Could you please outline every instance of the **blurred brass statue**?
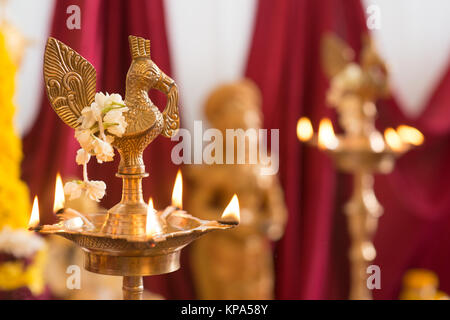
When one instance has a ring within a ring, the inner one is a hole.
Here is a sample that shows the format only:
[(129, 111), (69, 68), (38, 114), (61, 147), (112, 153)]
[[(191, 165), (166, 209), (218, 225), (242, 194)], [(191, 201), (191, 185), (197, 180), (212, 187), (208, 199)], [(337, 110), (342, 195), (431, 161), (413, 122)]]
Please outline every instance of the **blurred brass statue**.
[(338, 114), (340, 123), (346, 134), (355, 137), (368, 137), (376, 131), (374, 126), (376, 111), (375, 103), (378, 99), (387, 97), (389, 94), (388, 73), (387, 68), (384, 62), (377, 53), (372, 39), (366, 35), (363, 39), (364, 46), (360, 55), (360, 59), (359, 64), (352, 61), (355, 55), (352, 49), (341, 39), (333, 34), (327, 34), (322, 41), (322, 62), (326, 73), (330, 80), (330, 88), (327, 95), (327, 100), (329, 104), (335, 108)]
[[(191, 256), (197, 293), (200, 299), (272, 299), (274, 294), (274, 277), (271, 241), (276, 241), (283, 235), (287, 214), (282, 191), (277, 177), (260, 175), (261, 164), (220, 164), (189, 166), (187, 172), (190, 185), (189, 208), (203, 219), (215, 218), (226, 205), (233, 193), (238, 193), (241, 211), (241, 225), (231, 232), (211, 234), (207, 239), (201, 239), (193, 245)], [(212, 127), (220, 130), (225, 137), (225, 129), (260, 129), (262, 120), (260, 92), (254, 83), (249, 80), (242, 80), (237, 82), (223, 85), (215, 89), (206, 101), (205, 114)], [(225, 148), (232, 141), (227, 141), (223, 143)], [(248, 157), (248, 143), (246, 143), (246, 157)]]
[(328, 104), (336, 110), (343, 133), (335, 135), (331, 120), (327, 118), (321, 120), (319, 127), (318, 134), (314, 134), (311, 122), (307, 117), (300, 118), (297, 124), (297, 133), (299, 140), (319, 148), (330, 156), (339, 170), (353, 175), (353, 194), (343, 209), (347, 216), (348, 230), (351, 240), (349, 253), (350, 267), (350, 299), (372, 299), (371, 289), (380, 287), (376, 269), (368, 269), (377, 255), (373, 242), (373, 238), (376, 231), (379, 217), (383, 214), (383, 208), (377, 199), (374, 190), (374, 173), (389, 174), (393, 169), (396, 158), (413, 148), (423, 143), (424, 138), (421, 132), (415, 128), (404, 125), (398, 126), (397, 130), (387, 127), (383, 135), (375, 128), (376, 104), (378, 99), (387, 97), (389, 93), (388, 72), (386, 65), (376, 51), (373, 41), (366, 34), (363, 39), (363, 46), (358, 63), (353, 61), (355, 54), (351, 47), (335, 34), (325, 34), (322, 39), (321, 48), (321, 62), (326, 75), (330, 78), (330, 86), (326, 96)]

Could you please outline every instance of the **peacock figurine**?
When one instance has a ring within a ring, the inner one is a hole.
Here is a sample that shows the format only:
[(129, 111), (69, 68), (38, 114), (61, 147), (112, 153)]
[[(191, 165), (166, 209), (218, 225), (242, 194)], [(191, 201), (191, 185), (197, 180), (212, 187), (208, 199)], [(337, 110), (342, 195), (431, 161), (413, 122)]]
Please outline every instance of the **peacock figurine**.
[[(172, 137), (179, 127), (178, 98), (178, 92), (175, 82), (160, 70), (150, 57), (150, 40), (134, 36), (129, 36), (130, 49), (132, 60), (126, 79), (126, 86), (125, 103), (129, 110), (124, 114), (128, 125), (122, 137), (116, 137), (113, 144), (122, 157), (119, 167), (119, 173), (125, 174), (136, 173), (144, 173), (145, 169), (143, 164), (142, 151), (160, 134), (166, 137)], [(88, 106), (94, 101), (96, 90), (96, 72), (94, 67), (78, 53), (60, 41), (50, 37), (46, 46), (44, 60), (44, 81), (50, 103), (54, 110), (65, 123), (75, 129), (80, 125), (78, 120), (84, 107)], [(167, 95), (167, 104), (165, 110), (161, 113), (156, 105), (150, 99), (147, 92), (152, 89), (156, 89)]]
[[(132, 62), (127, 75), (126, 85), (125, 104), (131, 110), (125, 114), (128, 126), (123, 139), (117, 139), (115, 144), (121, 155), (122, 162), (120, 168), (128, 170), (125, 173), (130, 173), (129, 170), (140, 170), (142, 162), (142, 152), (148, 144), (160, 134), (170, 138), (179, 127), (179, 121), (177, 104), (178, 98), (178, 92), (175, 82), (160, 70), (156, 64), (150, 58), (150, 41), (134, 36), (129, 37)], [(153, 88), (166, 94), (168, 100), (166, 109), (161, 113), (149, 98), (148, 91)], [(137, 150), (143, 150), (138, 153), (134, 152), (123, 152)]]
[[(121, 158), (117, 175), (123, 179), (122, 201), (109, 210), (102, 230), (106, 233), (116, 235), (137, 235), (145, 233), (145, 222), (147, 210), (147, 205), (142, 198), (142, 178), (147, 176), (143, 160), (143, 150), (159, 135), (171, 138), (179, 128), (178, 91), (175, 82), (160, 70), (150, 57), (150, 41), (141, 37), (129, 36), (129, 42), (132, 61), (126, 77), (126, 90), (124, 102), (128, 110), (124, 115), (127, 125), (122, 137), (115, 136), (112, 144), (118, 151)], [(84, 108), (90, 105), (95, 100), (96, 90), (96, 72), (93, 66), (79, 54), (57, 39), (49, 38), (46, 46), (44, 58), (44, 76), (45, 86), (51, 106), (61, 119), (72, 128), (77, 129), (80, 124), (79, 119)], [(159, 90), (167, 96), (167, 102), (163, 113), (150, 99), (147, 92), (152, 89)]]

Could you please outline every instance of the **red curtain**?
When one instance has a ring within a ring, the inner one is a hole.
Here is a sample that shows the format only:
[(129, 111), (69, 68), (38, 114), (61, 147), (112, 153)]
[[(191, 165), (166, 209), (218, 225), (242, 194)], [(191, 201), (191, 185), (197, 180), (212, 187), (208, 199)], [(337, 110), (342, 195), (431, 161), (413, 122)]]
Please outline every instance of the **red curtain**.
[[(72, 30), (66, 29), (67, 7), (74, 3), (69, 0), (58, 0), (55, 5), (51, 35), (67, 44), (77, 51), (93, 64), (97, 71), (97, 91), (124, 94), (126, 73), (130, 64), (128, 35), (137, 35), (150, 39), (152, 58), (164, 72), (170, 75), (171, 71), (162, 0), (145, 1), (141, 0), (128, 1), (124, 0), (86, 0), (76, 2), (81, 10), (81, 30)], [(81, 177), (81, 169), (74, 161), (76, 152), (79, 146), (73, 136), (74, 132), (59, 119), (49, 104), (44, 93), (39, 114), (34, 126), (24, 139), (23, 179), (29, 184), (32, 195), (37, 194), (41, 202), (41, 211), (44, 222), (52, 221), (53, 217), (51, 212), (53, 197), (55, 175), (59, 170), (64, 178), (76, 176)], [(161, 137), (154, 141), (144, 154), (144, 160), (151, 177), (144, 179), (143, 185), (145, 198), (153, 196), (157, 207), (163, 208), (170, 203), (170, 196), (177, 169), (170, 160), (171, 140)], [(182, 270), (169, 275), (154, 277), (145, 281), (151, 290), (160, 293), (169, 298), (193, 297), (192, 287), (188, 275), (188, 263), (184, 261)], [(119, 201), (121, 196), (121, 181), (113, 175), (117, 170), (119, 155), (116, 154), (115, 162), (99, 165), (92, 160), (89, 165), (89, 173), (91, 178), (105, 181), (108, 187), (107, 194), (101, 203), (104, 207), (109, 208)], [(158, 106), (164, 107), (166, 101), (162, 95), (156, 95), (151, 98)], [(185, 254), (182, 259), (186, 261)]]
[(375, 241), (378, 253), (375, 263), (381, 266), (382, 280), (382, 290), (375, 292), (375, 298), (390, 299), (397, 298), (401, 284), (401, 278), (405, 271), (411, 268), (425, 268), (436, 272), (440, 280), (440, 288), (450, 294), (450, 260), (447, 255), (450, 250), (450, 235), (448, 231), (450, 224), (450, 174), (448, 167), (450, 160), (450, 68), (447, 68), (440, 82), (418, 118), (410, 119), (401, 112), (397, 102), (393, 99), (380, 104), (380, 127), (390, 126), (402, 123), (411, 123), (422, 131), (426, 138), (425, 144), (400, 158), (393, 173), (389, 175), (377, 177), (375, 185), (377, 196), (385, 209)]

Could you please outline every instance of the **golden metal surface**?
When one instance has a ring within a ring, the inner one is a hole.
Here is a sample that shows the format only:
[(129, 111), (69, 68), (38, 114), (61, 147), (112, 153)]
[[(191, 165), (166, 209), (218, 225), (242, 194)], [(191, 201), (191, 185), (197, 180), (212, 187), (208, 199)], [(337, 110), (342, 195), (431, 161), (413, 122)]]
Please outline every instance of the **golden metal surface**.
[(123, 295), (125, 300), (142, 300), (143, 291), (144, 291), (143, 281), (142, 277), (128, 276), (124, 276), (123, 279)]
[(146, 276), (163, 274), (173, 272), (179, 269), (180, 265), (179, 261), (180, 255), (180, 250), (153, 256), (121, 256), (105, 255), (102, 251), (94, 252), (85, 250), (84, 255), (85, 259), (84, 266), (86, 270), (96, 273), (119, 276)]
[(389, 93), (388, 71), (384, 62), (378, 55), (376, 51), (372, 40), (368, 35), (363, 37), (364, 46), (359, 57), (359, 64), (351, 60), (356, 55), (350, 46), (334, 34), (326, 34), (322, 40), (322, 64), (325, 72), (330, 78), (330, 87), (327, 93), (327, 101), (338, 113), (339, 123), (344, 130), (347, 136), (351, 136), (368, 139), (372, 133), (376, 132), (375, 125), (375, 120), (377, 113), (375, 103), (378, 99), (387, 97)]
[(44, 82), (48, 98), (53, 109), (64, 122), (73, 128), (77, 128), (80, 124), (77, 121), (80, 116), (83, 108), (90, 105), (94, 101), (96, 90), (96, 72), (93, 66), (79, 54), (72, 49), (56, 39), (50, 37), (47, 42), (44, 58)]
[[(86, 217), (95, 225), (94, 229), (69, 230), (62, 224), (40, 226), (34, 230), (47, 234), (55, 234), (65, 237), (83, 248), (85, 260), (85, 268), (90, 271), (103, 274), (124, 276), (123, 289), (125, 299), (142, 299), (142, 276), (166, 273), (176, 271), (180, 267), (179, 258), (181, 249), (197, 238), (211, 231), (233, 228), (236, 224), (223, 223), (198, 219), (180, 210), (167, 210), (157, 213), (157, 220), (163, 233), (150, 236), (146, 235), (147, 204), (143, 201), (142, 190), (142, 178), (147, 177), (142, 156), (144, 149), (160, 134), (169, 137), (173, 136), (179, 127), (178, 96), (177, 86), (174, 81), (162, 72), (150, 58), (150, 41), (139, 37), (130, 36), (129, 41), (132, 60), (126, 79), (126, 92), (124, 101), (129, 110), (124, 115), (128, 125), (123, 137), (115, 137), (113, 144), (121, 156), (117, 176), (123, 179), (122, 200), (105, 214), (91, 214)], [(94, 101), (96, 90), (96, 72), (92, 65), (74, 50), (54, 38), (49, 38), (44, 55), (44, 80), (49, 100), (53, 109), (64, 122), (73, 128), (77, 128), (82, 109)], [(167, 95), (166, 109), (161, 113), (147, 96), (150, 89), (156, 89)]]
[[(371, 291), (367, 286), (367, 267), (372, 263), (376, 256), (376, 250), (373, 244), (373, 238), (377, 228), (379, 218), (383, 213), (383, 208), (376, 198), (373, 185), (374, 179), (374, 173), (387, 174), (391, 172), (394, 166), (396, 158), (409, 149), (402, 151), (397, 151), (387, 148), (380, 152), (375, 152), (368, 146), (362, 147), (360, 146), (356, 147), (347, 141), (350, 139), (346, 135), (337, 136), (340, 145), (335, 149), (328, 149), (324, 150), (333, 160), (339, 170), (349, 173), (353, 175), (353, 190), (351, 198), (344, 206), (344, 211), (347, 216), (348, 230), (350, 234), (351, 243), (349, 252), (350, 266), (350, 291), (349, 298), (353, 300), (372, 300), (372, 295)], [(316, 136), (307, 143), (318, 148), (317, 136)]]
[[(95, 226), (95, 230), (84, 230), (74, 231), (66, 230), (63, 224), (49, 226), (45, 225), (34, 229), (43, 234), (56, 234), (72, 241), (83, 249), (85, 269), (89, 271), (102, 274), (129, 277), (138, 277), (168, 273), (178, 270), (180, 266), (179, 260), (181, 249), (199, 237), (214, 230), (224, 230), (233, 228), (238, 224), (224, 222), (203, 220), (199, 219), (179, 210), (173, 210), (164, 220), (164, 233), (148, 237), (145, 232), (139, 235), (118, 235), (103, 233), (102, 226), (107, 215), (103, 214), (91, 214), (86, 216)], [(124, 298), (136, 297), (138, 291), (134, 292), (134, 294), (125, 294)], [(159, 218), (164, 215), (166, 211), (158, 213)]]
[[(125, 104), (130, 110), (124, 114), (128, 125), (123, 137), (115, 137), (113, 144), (121, 156), (118, 173), (123, 180), (122, 201), (108, 211), (108, 216), (103, 227), (104, 233), (131, 235), (143, 234), (145, 227), (145, 215), (147, 211), (147, 204), (143, 201), (141, 182), (142, 178), (147, 176), (142, 156), (144, 150), (160, 133), (169, 138), (175, 133), (179, 126), (178, 99), (178, 92), (175, 82), (160, 70), (150, 57), (150, 41), (136, 36), (129, 36), (130, 49), (132, 60), (126, 79), (126, 85)], [(44, 55), (44, 80), (50, 102), (55, 111), (65, 123), (74, 128), (80, 125), (77, 121), (83, 108), (90, 105), (94, 101), (96, 90), (96, 72), (93, 66), (84, 58), (68, 46), (53, 38), (49, 38)], [(149, 98), (148, 93), (150, 89), (156, 89), (167, 95), (167, 105), (162, 114)]]
[[(103, 274), (129, 276), (144, 276), (168, 273), (179, 269), (179, 256), (181, 249), (199, 237), (213, 230), (223, 230), (233, 228), (233, 224), (198, 219), (179, 210), (175, 210), (164, 219), (165, 223), (164, 233), (148, 237), (145, 232), (139, 235), (116, 235), (104, 233), (101, 229), (106, 214), (91, 214), (86, 216), (95, 226), (94, 230), (68, 231), (62, 225), (58, 227), (52, 226), (44, 226), (37, 228), (41, 234), (56, 234), (68, 239), (83, 248), (85, 259), (85, 268), (90, 271)], [(159, 211), (158, 216), (165, 213)]]
[[(126, 85), (125, 103), (130, 110), (124, 115), (128, 124), (124, 136), (120, 138), (116, 137), (114, 143), (121, 156), (121, 161), (119, 167), (119, 173), (126, 174), (145, 174), (145, 169), (142, 157), (143, 150), (160, 134), (169, 137), (173, 136), (179, 127), (178, 92), (175, 82), (171, 78), (164, 74), (150, 58), (150, 41), (130, 35), (129, 39), (131, 52), (133, 59), (127, 74)], [(61, 42), (53, 38), (49, 38), (44, 55), (44, 81), (49, 100), (54, 110), (66, 124), (74, 128), (79, 126), (78, 120), (84, 107), (88, 106), (94, 101), (96, 90), (96, 71), (90, 63), (75, 51)], [(149, 98), (148, 93), (150, 89), (156, 89), (167, 95), (167, 102), (165, 110), (161, 113)]]

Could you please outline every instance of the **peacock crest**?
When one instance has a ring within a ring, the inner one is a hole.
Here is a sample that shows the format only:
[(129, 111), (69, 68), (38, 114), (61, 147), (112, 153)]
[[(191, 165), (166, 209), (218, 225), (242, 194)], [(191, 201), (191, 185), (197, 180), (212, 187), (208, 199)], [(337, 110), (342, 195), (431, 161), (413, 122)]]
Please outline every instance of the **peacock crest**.
[(150, 40), (134, 36), (129, 36), (129, 40), (131, 56), (133, 60), (134, 60), (140, 57), (145, 57), (149, 58), (151, 57), (150, 52)]

